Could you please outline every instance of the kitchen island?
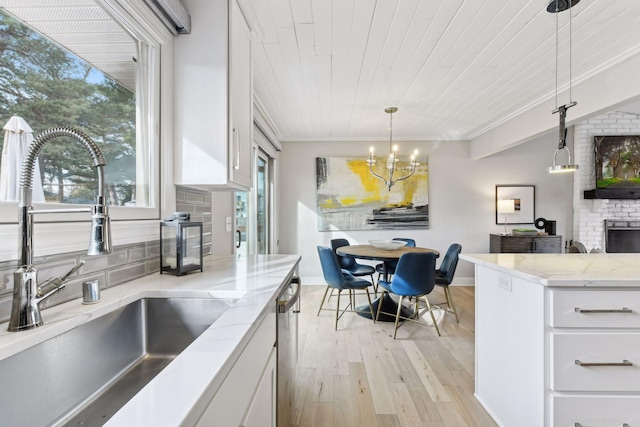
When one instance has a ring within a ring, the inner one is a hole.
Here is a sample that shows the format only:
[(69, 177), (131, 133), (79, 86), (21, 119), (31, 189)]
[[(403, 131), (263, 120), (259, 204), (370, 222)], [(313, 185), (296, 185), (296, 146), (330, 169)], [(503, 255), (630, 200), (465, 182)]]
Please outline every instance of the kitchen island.
[[(275, 299), (296, 270), (300, 255), (259, 255), (245, 258), (210, 256), (205, 258), (204, 272), (179, 277), (157, 273), (102, 291), (100, 303), (84, 306), (81, 300), (74, 300), (43, 311), (44, 325), (32, 330), (12, 333), (6, 331), (7, 323), (0, 325), (0, 363), (10, 357), (143, 298), (211, 298), (226, 301), (229, 306), (220, 317), (115, 414), (105, 425), (124, 426), (185, 426), (198, 425), (238, 360), (254, 339), (263, 337), (262, 326), (270, 322), (271, 348), (275, 340)], [(28, 376), (29, 366), (24, 366), (24, 375)], [(60, 384), (61, 388), (74, 386), (71, 384)], [(103, 361), (108, 360), (109, 354), (103, 354)], [(0, 414), (0, 424), (7, 425)], [(246, 389), (245, 394), (254, 392)]]
[(640, 254), (461, 254), (460, 258), (475, 264), (476, 308), (476, 361), (475, 396), (500, 426), (551, 426), (640, 425)]

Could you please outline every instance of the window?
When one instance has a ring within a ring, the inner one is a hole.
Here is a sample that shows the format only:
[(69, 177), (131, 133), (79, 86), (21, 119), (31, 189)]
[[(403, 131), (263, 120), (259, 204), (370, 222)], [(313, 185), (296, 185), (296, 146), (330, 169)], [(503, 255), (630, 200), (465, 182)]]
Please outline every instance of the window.
[[(0, 13), (0, 120), (3, 126), (13, 116), (21, 116), (31, 128), (35, 137), (41, 132), (52, 127), (67, 126), (77, 128), (89, 135), (102, 151), (107, 164), (105, 168), (105, 189), (108, 203), (119, 211), (114, 217), (122, 219), (158, 218), (158, 144), (157, 117), (159, 109), (159, 42), (120, 5), (127, 2), (108, 0), (87, 0), (64, 4), (54, 0), (22, 1), (6, 2)], [(97, 175), (87, 151), (75, 140), (59, 138), (46, 145), (39, 155), (39, 176), (33, 178), (41, 181), (46, 203), (90, 204), (94, 202), (97, 188)], [(15, 223), (15, 208), (5, 209), (13, 203), (0, 203), (0, 217), (5, 223), (4, 210), (10, 211), (10, 220)]]

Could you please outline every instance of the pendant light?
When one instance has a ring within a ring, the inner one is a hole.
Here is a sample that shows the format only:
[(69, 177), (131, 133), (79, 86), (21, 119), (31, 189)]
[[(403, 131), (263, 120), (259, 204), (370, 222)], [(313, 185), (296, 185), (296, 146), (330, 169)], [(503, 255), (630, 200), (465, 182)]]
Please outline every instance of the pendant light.
[[(572, 14), (570, 9), (581, 0), (551, 0), (547, 7), (548, 13), (555, 13), (555, 22), (556, 26), (555, 41), (556, 68), (555, 79), (555, 104), (556, 108), (552, 112), (552, 114), (559, 113), (559, 141), (558, 146), (554, 153), (552, 166), (546, 170), (550, 173), (555, 173), (574, 172), (579, 168), (578, 165), (571, 164), (571, 154), (569, 150), (566, 146), (566, 139), (567, 131), (565, 122), (567, 109), (568, 109), (578, 104), (572, 100), (572, 94), (571, 90), (572, 84), (572, 74), (571, 70), (572, 62), (572, 36), (571, 32)], [(558, 107), (558, 35), (559, 31), (558, 26), (558, 13), (569, 9), (569, 91), (569, 103)], [(566, 164), (557, 164), (557, 156), (559, 151), (567, 150), (568, 160)]]
[(417, 148), (410, 157), (409, 166), (404, 169), (408, 171), (407, 174), (398, 178), (394, 179), (394, 174), (396, 170), (396, 163), (399, 159), (397, 155), (398, 147), (397, 145), (393, 145), (392, 138), (392, 115), (399, 109), (396, 107), (390, 107), (383, 110), (390, 115), (390, 126), (389, 130), (390, 134), (389, 141), (389, 154), (386, 165), (388, 178), (385, 178), (377, 174), (373, 169), (373, 166), (376, 162), (374, 156), (374, 147), (370, 146), (370, 155), (367, 161), (371, 175), (383, 181), (389, 192), (394, 184), (399, 181), (405, 180), (413, 175), (418, 165), (416, 158), (418, 152)]

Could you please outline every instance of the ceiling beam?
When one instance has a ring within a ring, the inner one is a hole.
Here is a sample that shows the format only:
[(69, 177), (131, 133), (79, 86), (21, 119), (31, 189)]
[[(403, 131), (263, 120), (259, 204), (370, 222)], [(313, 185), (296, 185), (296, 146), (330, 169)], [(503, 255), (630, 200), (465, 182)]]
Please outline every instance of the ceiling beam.
[[(636, 55), (580, 82), (573, 85), (573, 100), (577, 101), (577, 105), (569, 110), (567, 121), (567, 126), (575, 124), (595, 115), (609, 111), (614, 111), (618, 107), (640, 99), (640, 79), (636, 78), (640, 66), (640, 55)], [(552, 99), (538, 105), (476, 137), (471, 140), (470, 155), (472, 159), (480, 159), (500, 152), (526, 142), (557, 129), (558, 125), (558, 114), (552, 114), (556, 102)], [(568, 96), (562, 93), (558, 95), (559, 104), (568, 103)]]

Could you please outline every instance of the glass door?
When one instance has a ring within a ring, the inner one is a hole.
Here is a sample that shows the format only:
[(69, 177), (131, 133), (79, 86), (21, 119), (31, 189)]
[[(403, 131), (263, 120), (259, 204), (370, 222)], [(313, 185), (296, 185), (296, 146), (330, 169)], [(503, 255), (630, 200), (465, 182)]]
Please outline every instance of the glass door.
[(247, 227), (249, 215), (249, 197), (250, 193), (246, 192), (235, 192), (235, 253), (239, 256), (245, 256), (248, 254), (247, 231)]
[(256, 230), (257, 244), (256, 253), (261, 254), (267, 254), (269, 249), (269, 186), (269, 169), (268, 171), (269, 159), (260, 150), (257, 157), (256, 180), (255, 184), (256, 196), (257, 218)]
[(236, 254), (241, 257), (250, 254), (270, 254), (272, 194), (272, 175), (273, 159), (261, 150), (256, 148), (255, 155), (253, 186), (251, 192), (235, 192), (235, 199), (235, 240)]

